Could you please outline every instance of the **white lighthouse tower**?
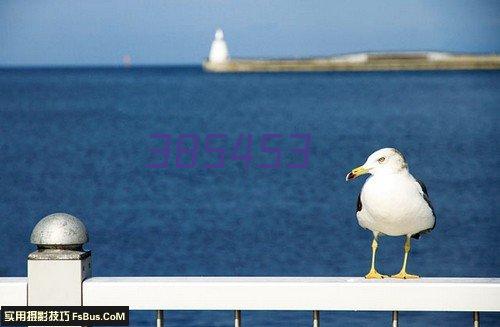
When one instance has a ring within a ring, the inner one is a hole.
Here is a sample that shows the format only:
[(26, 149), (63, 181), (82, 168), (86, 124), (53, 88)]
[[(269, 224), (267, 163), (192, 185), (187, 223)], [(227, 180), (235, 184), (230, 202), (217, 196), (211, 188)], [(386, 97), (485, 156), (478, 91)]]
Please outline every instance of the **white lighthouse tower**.
[(224, 34), (221, 28), (216, 31), (214, 40), (211, 45), (209, 56), (209, 62), (214, 63), (223, 63), (228, 61), (229, 59), (228, 47), (224, 39)]

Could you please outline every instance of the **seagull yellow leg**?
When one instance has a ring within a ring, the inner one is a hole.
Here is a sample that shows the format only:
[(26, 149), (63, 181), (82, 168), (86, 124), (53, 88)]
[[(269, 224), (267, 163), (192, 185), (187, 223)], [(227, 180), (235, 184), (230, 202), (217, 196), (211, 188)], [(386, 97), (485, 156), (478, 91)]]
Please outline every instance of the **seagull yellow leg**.
[(411, 246), (410, 243), (411, 236), (407, 236), (406, 239), (404, 246), (404, 256), (403, 265), (400, 272), (395, 275), (390, 276), (394, 278), (404, 279), (419, 278), (419, 276), (417, 275), (408, 274), (406, 271), (407, 261)]
[(377, 237), (375, 236), (372, 242), (372, 253), (371, 268), (369, 272), (365, 277), (367, 279), (381, 279), (385, 277), (389, 277), (387, 275), (383, 275), (377, 272), (375, 268), (375, 260), (377, 248), (378, 248)]

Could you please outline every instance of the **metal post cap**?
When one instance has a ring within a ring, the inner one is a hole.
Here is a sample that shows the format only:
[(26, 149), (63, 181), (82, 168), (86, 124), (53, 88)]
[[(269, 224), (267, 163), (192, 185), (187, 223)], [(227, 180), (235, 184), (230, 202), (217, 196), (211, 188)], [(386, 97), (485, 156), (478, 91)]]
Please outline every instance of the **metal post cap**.
[(63, 213), (56, 213), (45, 217), (37, 223), (32, 232), (30, 239), (31, 243), (35, 244), (40, 248), (76, 249), (81, 249), (83, 245), (88, 241), (88, 236), (86, 228), (82, 222), (77, 218), (71, 215)]

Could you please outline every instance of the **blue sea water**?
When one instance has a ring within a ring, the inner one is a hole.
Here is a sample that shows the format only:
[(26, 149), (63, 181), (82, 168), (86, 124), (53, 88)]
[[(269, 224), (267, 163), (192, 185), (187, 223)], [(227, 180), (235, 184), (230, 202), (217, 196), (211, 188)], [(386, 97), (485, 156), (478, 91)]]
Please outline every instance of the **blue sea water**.
[[(500, 72), (416, 72), (261, 74), (207, 74), (197, 67), (160, 67), (156, 68), (0, 69), (0, 276), (26, 276), (26, 255), (35, 248), (29, 242), (30, 232), (38, 220), (53, 212), (68, 212), (84, 220), (90, 233), (94, 276), (363, 276), (369, 269), (371, 234), (358, 226), (355, 216), (356, 199), (364, 178), (346, 184), (344, 177), (350, 169), (363, 163), (368, 154), (381, 147), (397, 147), (406, 155), (412, 173), (426, 183), (437, 217), (436, 230), (413, 242), (409, 262), (409, 271), (425, 276), (500, 277), (499, 208), (499, 146)], [(150, 137), (154, 134), (171, 134), (175, 146), (180, 134), (195, 134), (200, 140), (199, 156), (194, 168), (176, 168), (174, 145), (166, 168), (150, 168), (165, 159), (153, 150), (162, 146), (161, 140)], [(391, 318), (389, 312), (323, 312), (321, 326), (387, 326)], [(245, 326), (310, 326), (311, 312), (242, 312)], [(177, 311), (166, 313), (168, 326), (231, 326), (232, 312)], [(470, 326), (471, 313), (446, 313), (402, 312), (400, 319), (404, 326)], [(381, 239), (377, 265), (383, 273), (396, 273), (401, 266), (403, 238), (386, 237)], [(274, 154), (261, 152), (259, 143), (265, 133), (283, 134), (283, 138), (269, 143), (283, 150), (280, 168), (269, 169), (256, 166), (273, 162)], [(204, 146), (208, 134), (226, 134), (216, 145), (227, 149), (223, 168), (207, 169), (203, 164), (217, 160)], [(290, 134), (311, 134), (308, 168), (294, 169), (285, 166), (301, 159), (290, 150), (302, 144)], [(249, 167), (229, 155), (240, 134), (253, 135)], [(153, 312), (132, 312), (132, 326), (145, 326), (154, 324)], [(499, 314), (482, 314), (484, 326), (500, 325)]]

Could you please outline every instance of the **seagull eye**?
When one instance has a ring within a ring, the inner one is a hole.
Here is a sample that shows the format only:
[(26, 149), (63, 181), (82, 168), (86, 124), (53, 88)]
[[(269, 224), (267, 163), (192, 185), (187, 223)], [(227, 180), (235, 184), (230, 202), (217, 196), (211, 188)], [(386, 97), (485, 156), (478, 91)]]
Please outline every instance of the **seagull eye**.
[(377, 160), (379, 163), (383, 163), (385, 161), (385, 157), (382, 157)]

